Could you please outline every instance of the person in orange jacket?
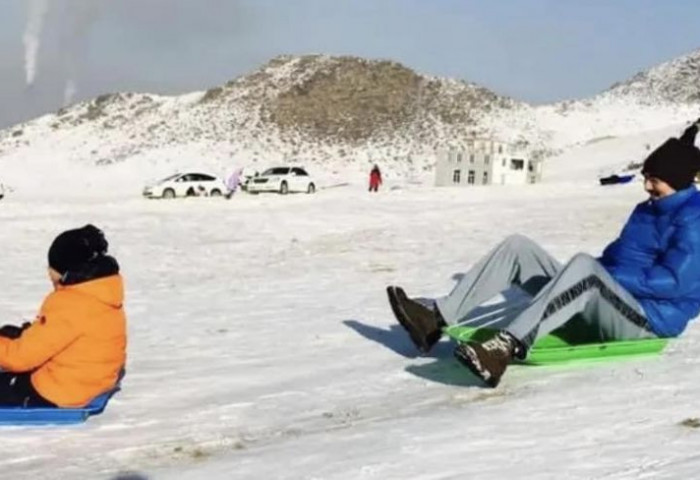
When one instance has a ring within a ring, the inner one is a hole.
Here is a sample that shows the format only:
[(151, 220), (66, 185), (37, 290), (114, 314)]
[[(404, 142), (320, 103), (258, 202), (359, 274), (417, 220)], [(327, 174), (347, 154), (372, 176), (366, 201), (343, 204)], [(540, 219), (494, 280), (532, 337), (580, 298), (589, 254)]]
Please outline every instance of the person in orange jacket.
[(0, 329), (0, 405), (32, 407), (83, 407), (98, 395), (114, 387), (124, 366), (126, 357), (126, 319), (123, 307), (124, 297), (123, 282), (117, 261), (107, 254), (108, 243), (101, 230), (92, 225), (63, 232), (53, 241), (48, 253), (48, 273), (55, 289), (46, 297), (34, 322), (18, 327), (7, 325)]

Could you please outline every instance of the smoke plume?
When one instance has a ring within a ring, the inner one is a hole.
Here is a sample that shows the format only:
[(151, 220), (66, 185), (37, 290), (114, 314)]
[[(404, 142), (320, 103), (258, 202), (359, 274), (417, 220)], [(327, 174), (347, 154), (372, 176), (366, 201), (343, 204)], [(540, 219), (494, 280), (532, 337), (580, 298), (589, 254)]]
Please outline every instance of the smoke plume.
[(30, 86), (34, 83), (37, 67), (37, 61), (44, 21), (49, 8), (48, 0), (28, 0), (28, 19), (23, 37), (23, 41), (25, 49), (25, 65), (26, 83)]
[(88, 50), (88, 43), (89, 31), (98, 17), (102, 2), (98, 0), (65, 0), (66, 10), (66, 28), (63, 32), (61, 46), (62, 46), (66, 79), (64, 91), (64, 106), (72, 103), (78, 90), (79, 69), (82, 64)]
[(65, 89), (64, 87), (63, 105), (66, 106), (72, 104), (74, 99), (77, 92), (77, 88), (75, 84), (74, 80), (69, 78), (66, 82)]

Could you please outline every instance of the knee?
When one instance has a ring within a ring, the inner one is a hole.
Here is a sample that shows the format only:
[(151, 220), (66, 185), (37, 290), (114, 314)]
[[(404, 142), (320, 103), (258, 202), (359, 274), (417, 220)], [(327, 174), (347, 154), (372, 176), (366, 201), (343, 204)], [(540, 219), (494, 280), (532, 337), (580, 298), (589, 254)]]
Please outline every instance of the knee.
[(590, 265), (597, 264), (597, 260), (589, 254), (580, 252), (574, 255), (570, 260), (568, 265)]
[(513, 234), (505, 238), (503, 245), (513, 248), (519, 248), (526, 245), (533, 245), (536, 243), (528, 237), (521, 234)]

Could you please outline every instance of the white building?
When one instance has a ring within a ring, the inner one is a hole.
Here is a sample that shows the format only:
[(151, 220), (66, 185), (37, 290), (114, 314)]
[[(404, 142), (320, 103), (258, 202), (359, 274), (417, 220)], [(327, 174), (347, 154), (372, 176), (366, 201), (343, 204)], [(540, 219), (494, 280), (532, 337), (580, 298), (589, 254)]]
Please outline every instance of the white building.
[(541, 180), (542, 168), (542, 163), (531, 159), (525, 152), (518, 150), (506, 143), (490, 140), (475, 139), (469, 142), (466, 150), (451, 150), (442, 152), (437, 155), (435, 174), (435, 186), (460, 186), (497, 184), (502, 185), (535, 183)]

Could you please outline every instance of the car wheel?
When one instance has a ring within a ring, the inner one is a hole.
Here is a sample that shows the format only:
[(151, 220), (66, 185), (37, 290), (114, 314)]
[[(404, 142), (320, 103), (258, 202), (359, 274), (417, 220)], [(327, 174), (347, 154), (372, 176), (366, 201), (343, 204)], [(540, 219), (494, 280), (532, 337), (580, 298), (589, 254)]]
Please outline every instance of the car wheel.
[(308, 186), (307, 190), (307, 194), (311, 194), (315, 193), (315, 185), (312, 183), (311, 182)]
[(211, 197), (220, 197), (222, 194), (222, 192), (218, 189), (213, 189), (210, 194)]
[(164, 190), (162, 196), (165, 199), (171, 199), (175, 198), (175, 192), (172, 188), (168, 188)]
[(288, 185), (286, 181), (283, 181), (280, 185), (279, 193), (283, 195), (285, 195), (289, 192), (288, 187)]

